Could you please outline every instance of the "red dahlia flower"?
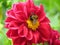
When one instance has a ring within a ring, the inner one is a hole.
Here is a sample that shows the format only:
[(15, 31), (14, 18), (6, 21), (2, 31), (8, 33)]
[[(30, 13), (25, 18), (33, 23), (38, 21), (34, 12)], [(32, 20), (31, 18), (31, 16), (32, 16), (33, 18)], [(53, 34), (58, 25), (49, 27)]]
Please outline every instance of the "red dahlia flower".
[(21, 3), (14, 4), (10, 10), (8, 11), (7, 12), (7, 18), (5, 22), (5, 27), (9, 29), (7, 33), (7, 36), (10, 38), (12, 38), (13, 42), (14, 45), (25, 45), (26, 43), (30, 44), (28, 43), (32, 44), (30, 43), (35, 43), (35, 44), (39, 42), (40, 42), (42, 41), (40, 40), (45, 41), (49, 40), (50, 36), (50, 24), (49, 26), (50, 21), (49, 20), (46, 16), (42, 5), (40, 5), (40, 7), (35, 6), (32, 0), (28, 0), (27, 2), (23, 3), (19, 2)]

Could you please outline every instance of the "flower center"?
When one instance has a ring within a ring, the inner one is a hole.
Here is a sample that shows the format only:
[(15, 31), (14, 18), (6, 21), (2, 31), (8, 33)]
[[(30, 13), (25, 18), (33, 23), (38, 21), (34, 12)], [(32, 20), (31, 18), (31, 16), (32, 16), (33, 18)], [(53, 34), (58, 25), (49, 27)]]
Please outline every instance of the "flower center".
[(33, 29), (31, 30), (36, 30), (38, 27), (39, 26), (38, 17), (37, 15), (31, 15), (27, 21), (28, 27), (29, 28)]

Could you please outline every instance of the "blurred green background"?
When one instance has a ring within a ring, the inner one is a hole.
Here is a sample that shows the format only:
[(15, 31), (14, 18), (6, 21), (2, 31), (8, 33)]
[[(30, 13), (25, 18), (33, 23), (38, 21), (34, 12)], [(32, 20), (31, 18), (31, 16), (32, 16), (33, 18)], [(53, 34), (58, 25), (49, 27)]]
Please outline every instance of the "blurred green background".
[[(50, 19), (51, 23), (50, 23), (52, 28), (56, 30), (60, 31), (60, 0), (34, 0), (34, 3), (38, 6), (41, 4), (39, 3), (43, 4), (47, 17)], [(6, 34), (7, 30), (7, 29), (4, 28), (4, 21), (6, 17), (6, 14), (5, 14), (8, 9), (10, 9), (13, 3), (22, 2), (26, 1), (24, 0), (0, 0), (0, 45), (11, 45), (11, 40), (7, 38)]]

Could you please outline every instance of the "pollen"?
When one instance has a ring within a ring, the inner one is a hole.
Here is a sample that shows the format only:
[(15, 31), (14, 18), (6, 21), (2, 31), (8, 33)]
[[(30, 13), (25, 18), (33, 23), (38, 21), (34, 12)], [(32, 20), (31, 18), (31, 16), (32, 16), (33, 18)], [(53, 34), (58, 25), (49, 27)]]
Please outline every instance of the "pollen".
[(27, 20), (28, 28), (33, 29), (31, 30), (36, 30), (38, 28), (39, 24), (38, 18), (37, 17), (33, 15), (34, 16), (32, 16)]

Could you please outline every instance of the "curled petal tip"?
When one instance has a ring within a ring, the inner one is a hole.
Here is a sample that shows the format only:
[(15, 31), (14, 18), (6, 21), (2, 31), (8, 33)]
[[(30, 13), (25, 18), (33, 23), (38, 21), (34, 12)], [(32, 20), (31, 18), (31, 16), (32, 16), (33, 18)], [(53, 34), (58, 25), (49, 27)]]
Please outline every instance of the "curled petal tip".
[(43, 10), (44, 10), (44, 8), (42, 4), (40, 4), (40, 9)]
[(27, 0), (27, 2), (33, 2), (33, 0)]

